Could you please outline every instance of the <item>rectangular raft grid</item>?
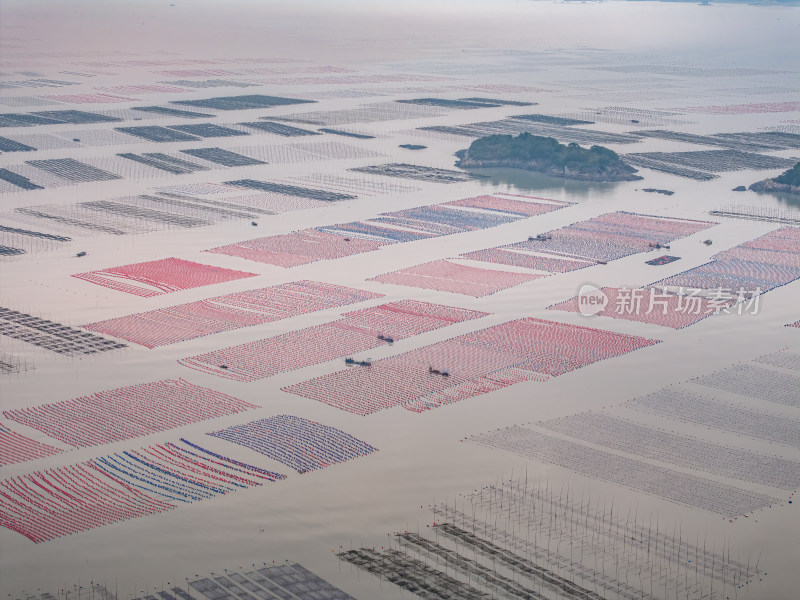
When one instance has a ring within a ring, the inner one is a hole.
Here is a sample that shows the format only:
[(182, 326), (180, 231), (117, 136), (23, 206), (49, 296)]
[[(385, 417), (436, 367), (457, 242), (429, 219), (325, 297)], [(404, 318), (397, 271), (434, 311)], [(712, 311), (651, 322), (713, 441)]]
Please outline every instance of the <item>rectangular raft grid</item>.
[(301, 474), (358, 458), (376, 452), (376, 448), (338, 429), (302, 418), (288, 415), (279, 415), (208, 433), (206, 434), (248, 448), (284, 464)]
[(169, 258), (160, 260), (138, 263), (84, 273), (75, 274), (72, 276), (104, 287), (144, 297), (150, 297), (176, 291), (257, 276), (257, 274), (211, 266), (176, 258)]
[(525, 427), (511, 427), (468, 437), (469, 441), (537, 461), (558, 466), (592, 478), (610, 482), (635, 490), (660, 497), (673, 502), (731, 517), (749, 513), (776, 503), (777, 499), (764, 494), (753, 492), (693, 475), (681, 473), (673, 470), (603, 451), (591, 449), (581, 444), (544, 434)]
[(800, 375), (791, 373), (782, 373), (769, 368), (755, 365), (748, 363), (743, 363), (691, 380), (697, 384), (721, 390), (787, 406), (800, 407)]
[(399, 405), (414, 412), (420, 412), (506, 387), (524, 381), (542, 381), (599, 361), (655, 344), (655, 340), (531, 318), (527, 318), (491, 327), (378, 361), (367, 367), (357, 366), (286, 387), (284, 391), (325, 403), (349, 412), (364, 415)]
[(382, 297), (381, 294), (325, 283), (302, 280), (293, 282), (145, 312), (85, 325), (83, 329), (105, 333), (149, 348), (189, 340), (202, 336), (278, 320), (294, 316)]
[(800, 487), (800, 462), (789, 460), (675, 434), (600, 413), (582, 413), (558, 419), (537, 423), (537, 426), (584, 442), (633, 455), (638, 458), (652, 459), (677, 466), (709, 473), (737, 480), (780, 489), (793, 490)]
[(486, 313), (410, 300), (404, 300), (348, 313), (341, 319), (327, 324), (311, 327), (265, 339), (186, 358), (179, 361), (183, 365), (196, 370), (239, 381), (255, 381), (275, 374), (324, 362), (387, 344), (386, 337), (397, 340), (468, 320), (483, 317)]
[(100, 336), (85, 332), (25, 313), (6, 308), (0, 306), (0, 334), (16, 339), (65, 355), (86, 355), (124, 348), (125, 344), (106, 339)]
[(659, 391), (627, 402), (625, 406), (641, 411), (668, 417), (683, 422), (692, 423), (737, 434), (784, 444), (794, 447), (800, 447), (800, 420), (755, 409), (717, 400), (698, 393), (679, 385), (665, 388)]
[(165, 380), (103, 391), (65, 401), (3, 412), (4, 417), (41, 431), (51, 437), (78, 448), (110, 443), (168, 430), (189, 424), (249, 410), (257, 407), (234, 397), (180, 380)]
[(622, 211), (606, 214), (547, 232), (527, 241), (471, 252), (460, 256), (466, 259), (526, 268), (552, 274), (567, 272), (607, 262), (652, 249), (652, 245), (659, 244), (663, 245), (710, 227), (716, 223), (636, 214)]
[[(784, 227), (728, 250), (715, 254), (712, 261), (638, 289), (616, 288), (602, 288), (609, 302), (597, 315), (649, 323), (678, 329), (689, 326), (719, 311), (727, 312), (755, 310), (754, 297), (800, 278), (800, 228)], [(577, 296), (563, 302), (552, 305), (548, 309), (580, 312), (581, 297)]]
[(482, 297), (544, 276), (545, 275), (530, 274), (475, 267), (448, 260), (439, 260), (380, 275), (369, 280), (385, 283), (449, 292), (477, 297)]
[[(533, 198), (528, 201), (510, 200), (501, 196), (482, 196), (439, 205), (424, 206), (382, 214), (375, 218), (299, 231), (289, 234), (254, 239), (207, 250), (208, 252), (234, 256), (287, 268), (320, 260), (328, 260), (375, 250), (385, 245), (417, 240), (487, 228), (560, 209), (570, 204), (563, 202)], [(256, 189), (263, 189), (264, 182), (253, 182), (261, 185)], [(242, 186), (248, 182), (231, 182)]]
[(181, 444), (169, 443), (152, 446), (136, 451), (122, 452), (77, 464), (0, 480), (0, 525), (17, 532), (37, 543), (134, 518), (151, 515), (173, 509), (179, 503), (187, 503), (285, 478), (281, 475), (215, 454), (185, 440)]
[(54, 455), (63, 452), (61, 449), (32, 439), (18, 433), (8, 428), (7, 426), (0, 423), (0, 466), (23, 462)]

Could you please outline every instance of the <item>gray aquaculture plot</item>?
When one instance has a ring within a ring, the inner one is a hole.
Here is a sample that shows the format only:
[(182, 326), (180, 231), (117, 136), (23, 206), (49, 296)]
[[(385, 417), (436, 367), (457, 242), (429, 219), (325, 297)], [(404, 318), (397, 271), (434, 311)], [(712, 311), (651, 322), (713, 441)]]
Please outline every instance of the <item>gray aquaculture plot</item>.
[(776, 442), (800, 448), (800, 419), (794, 418), (728, 402), (689, 389), (685, 386), (671, 386), (654, 393), (627, 402), (626, 407), (688, 423), (692, 423), (758, 439)]
[(432, 506), (433, 523), (416, 531), (395, 534), (388, 546), (345, 550), (338, 557), (422, 598), (437, 599), (452, 598), (550, 600), (565, 598), (580, 600), (650, 600), (674, 598), (722, 600), (747, 583), (754, 583), (765, 576), (758, 563), (745, 563), (731, 559), (731, 548), (724, 542), (712, 549), (712, 542), (699, 539), (699, 532), (684, 533), (682, 525), (660, 522), (658, 517), (628, 506), (621, 507), (598, 495), (578, 495), (562, 485), (558, 490), (543, 480), (529, 481), (527, 476), (459, 495), (457, 501)]
[(285, 121), (305, 124), (327, 126), (357, 123), (379, 122), (394, 120), (403, 120), (419, 118), (441, 117), (448, 113), (447, 108), (425, 105), (404, 104), (396, 102), (381, 102), (359, 106), (358, 108), (327, 111), (317, 111), (270, 117), (274, 121)]
[(779, 367), (796, 371), (800, 371), (800, 353), (792, 352), (786, 350), (764, 355), (757, 358), (752, 361)]
[(722, 208), (710, 210), (709, 215), (749, 220), (778, 223), (786, 225), (800, 226), (800, 211), (788, 207), (780, 206), (755, 206), (748, 204), (742, 204), (734, 203)]
[(155, 142), (194, 141), (205, 138), (226, 137), (245, 136), (250, 134), (244, 131), (209, 123), (174, 125), (168, 127), (158, 126), (137, 126), (116, 128), (117, 131)]
[(432, 98), (399, 99), (395, 102), (406, 104), (412, 104), (432, 106), (457, 109), (471, 109), (493, 107), (499, 107), (504, 104), (486, 99), (458, 99)]
[(210, 123), (200, 123), (198, 124), (188, 124), (171, 126), (170, 129), (197, 136), (201, 138), (222, 137), (228, 137), (250, 135), (246, 132)]
[(560, 126), (586, 125), (595, 123), (593, 121), (564, 117), (540, 114), (527, 114), (523, 115), (516, 115), (509, 118), (521, 120)]
[[(231, 220), (250, 220), (276, 213), (262, 208), (180, 194), (163, 192), (153, 195), (142, 195), (84, 202), (70, 205), (47, 205), (19, 208), (4, 215), (7, 220), (63, 233), (64, 240), (96, 235), (131, 235), (176, 228), (192, 228), (210, 226), (216, 223)], [(0, 231), (0, 241), (13, 240), (17, 243), (9, 245), (30, 251), (52, 249), (54, 242), (46, 238), (38, 239), (36, 244), (20, 245), (19, 240), (22, 234)]]
[(326, 133), (359, 139), (374, 139), (375, 136), (353, 132), (340, 130), (336, 129), (326, 128), (320, 128), (319, 131), (323, 133)]
[(757, 152), (774, 151), (800, 148), (800, 135), (796, 134), (772, 131), (758, 132), (723, 133), (710, 135), (702, 135), (664, 130), (644, 130), (635, 132), (631, 134), (643, 137), (675, 141), (708, 146), (718, 146), (741, 151)]
[(172, 101), (171, 104), (221, 110), (229, 110), (260, 109), (297, 104), (313, 103), (316, 101), (310, 100), (262, 95), (242, 95), (240, 96), (229, 96), (195, 100)]
[(130, 110), (155, 114), (159, 115), (189, 118), (211, 118), (215, 116), (214, 114), (182, 110), (168, 107), (152, 106), (148, 106), (144, 107), (134, 107)]
[[(187, 578), (179, 586), (174, 582), (161, 582), (160, 586), (153, 586), (153, 593), (135, 597), (134, 600), (355, 600), (351, 596), (297, 563), (287, 561), (283, 564), (267, 566), (264, 562), (260, 567), (256, 562), (250, 567), (235, 569), (223, 569), (221, 573), (212, 573), (208, 576)], [(48, 593), (18, 597), (14, 600), (118, 600), (127, 595), (117, 592), (112, 592), (99, 583), (91, 582), (90, 585), (78, 586), (54, 596)]]
[(63, 110), (61, 111), (42, 111), (31, 113), (6, 113), (0, 114), (0, 127), (22, 127), (42, 125), (63, 124), (67, 123), (76, 124), (84, 124), (118, 122), (123, 120), (116, 117), (101, 114), (75, 110)]
[(663, 498), (672, 502), (709, 511), (727, 517), (740, 516), (778, 503), (777, 499), (767, 495), (721, 483), (697, 475), (687, 474), (639, 460), (591, 448), (582, 444), (552, 436), (527, 427), (515, 426), (472, 436), (468, 440), (484, 446), (516, 454), (525, 458), (558, 466), (583, 475)]
[(792, 407), (800, 407), (800, 375), (778, 372), (768, 368), (762, 367), (748, 363), (744, 363), (697, 378), (691, 381), (701, 385)]
[(791, 168), (799, 159), (783, 158), (736, 150), (727, 150), (714, 150), (679, 152), (660, 152), (638, 153), (625, 155), (624, 158), (635, 164), (637, 159), (645, 159), (713, 173), (748, 169), (757, 170)]
[(350, 171), (368, 174), (402, 178), (423, 181), (441, 183), (456, 183), (469, 181), (478, 178), (467, 172), (401, 163), (391, 163), (389, 164), (377, 165), (353, 168)]
[(182, 150), (181, 152), (213, 163), (228, 167), (251, 166), (249, 165), (267, 164), (263, 161), (220, 148), (213, 147), (211, 148), (203, 148)]
[(585, 442), (640, 457), (760, 485), (791, 490), (800, 488), (800, 462), (756, 453), (750, 451), (670, 433), (623, 419), (597, 413), (583, 413), (536, 424), (540, 427)]
[(45, 171), (69, 182), (80, 183), (80, 182), (103, 181), (121, 179), (120, 176), (76, 160), (68, 158), (64, 159), (60, 159), (38, 160), (26, 161), (29, 165)]
[(247, 122), (239, 124), (253, 129), (286, 137), (296, 137), (314, 135), (319, 135), (318, 132), (274, 122), (270, 121), (259, 121), (257, 122)]
[(674, 164), (646, 157), (644, 154), (626, 154), (624, 159), (628, 164), (670, 174), (689, 179), (700, 181), (707, 181), (715, 179), (719, 177), (718, 175), (684, 167), (678, 166)]
[(516, 135), (520, 133), (525, 133), (545, 137), (551, 137), (563, 143), (594, 144), (627, 144), (640, 142), (641, 138), (633, 135), (607, 132), (589, 129), (578, 129), (571, 125), (559, 125), (548, 122), (538, 122), (530, 119), (509, 118), (498, 121), (483, 122), (454, 126), (425, 126), (417, 130), (436, 134), (440, 134), (474, 138), (478, 138), (493, 135)]
[(196, 141), (202, 139), (197, 136), (189, 134), (170, 128), (159, 126), (132, 126), (130, 127), (120, 127), (115, 129), (120, 132), (154, 142)]
[(24, 176), (5, 168), (0, 168), (0, 180), (10, 184), (16, 189), (29, 190), (43, 189), (43, 187), (35, 184), (30, 181), (30, 179)]
[(0, 306), (0, 334), (64, 355), (87, 355), (127, 347), (124, 344), (41, 318)]
[(0, 257), (7, 257), (18, 256), (27, 253), (51, 249), (61, 246), (65, 242), (72, 241), (69, 237), (0, 224)]
[(37, 149), (17, 141), (3, 137), (0, 137), (0, 152), (9, 152), (30, 151), (34, 151)]
[(210, 169), (209, 167), (174, 157), (161, 153), (147, 153), (140, 155), (129, 153), (122, 153), (117, 156), (142, 164), (173, 174), (186, 174)]
[(249, 179), (240, 180), (225, 182), (226, 185), (242, 188), (275, 193), (327, 202), (333, 202), (345, 200), (355, 199), (356, 196), (342, 193), (272, 182), (260, 181)]
[(0, 352), (0, 375), (7, 375), (27, 371), (34, 368), (33, 364), (24, 359), (14, 355), (3, 352)]

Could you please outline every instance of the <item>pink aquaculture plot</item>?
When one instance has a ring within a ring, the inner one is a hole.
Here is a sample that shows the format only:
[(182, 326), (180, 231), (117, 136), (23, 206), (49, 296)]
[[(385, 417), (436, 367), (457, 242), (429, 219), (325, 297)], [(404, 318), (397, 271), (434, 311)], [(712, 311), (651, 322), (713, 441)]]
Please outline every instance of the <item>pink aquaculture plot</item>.
[[(576, 223), (523, 242), (464, 254), (459, 258), (537, 270), (545, 273), (523, 273), (481, 268), (443, 260), (436, 261), (382, 275), (373, 280), (381, 282), (451, 292), (479, 297), (554, 273), (561, 273), (583, 268), (651, 249), (651, 244), (665, 243), (708, 227), (712, 223), (638, 215), (624, 212), (617, 212)], [(451, 203), (488, 209), (495, 197), (484, 196)], [(505, 211), (512, 211), (514, 201), (506, 199), (496, 204)]]
[(171, 292), (257, 276), (255, 273), (232, 270), (175, 258), (169, 258), (161, 260), (133, 264), (73, 275), (75, 277), (105, 287), (144, 297), (149, 297)]
[(342, 319), (326, 324), (295, 331), (266, 339), (179, 360), (182, 365), (204, 372), (239, 381), (253, 381), (271, 376), (275, 374), (323, 362), (387, 344), (386, 338), (397, 340), (468, 320), (483, 317), (488, 313), (410, 300), (405, 300), (347, 313)]
[(382, 214), (372, 219), (299, 231), (290, 234), (254, 239), (211, 249), (207, 252), (234, 256), (288, 268), (321, 260), (329, 260), (376, 250), (386, 245), (406, 242), (487, 228), (560, 209), (570, 204), (565, 202), (522, 196), (495, 195), (470, 198), (438, 205), (425, 206)]
[(187, 503), (285, 478), (285, 476), (227, 458), (204, 449), (185, 440), (180, 444), (169, 443), (111, 455), (72, 465), (0, 480), (0, 525), (17, 532), (37, 543), (130, 519), (159, 513), (175, 508), (178, 503)]
[(319, 401), (353, 413), (365, 415), (398, 405), (419, 412), (513, 385), (522, 381), (542, 381), (602, 360), (658, 343), (656, 340), (531, 318), (527, 318), (498, 325), (375, 362), (370, 366), (357, 366), (283, 388), (288, 392)]
[(85, 447), (115, 442), (176, 428), (184, 425), (252, 409), (256, 406), (219, 392), (191, 384), (183, 380), (164, 380), (105, 391), (57, 403), (3, 412), (5, 417), (41, 431), (51, 437), (76, 447)]
[[(678, 329), (691, 325), (732, 304), (730, 300), (698, 296), (671, 294), (656, 288), (621, 288), (603, 287), (602, 291), (608, 299), (605, 308), (594, 315), (653, 324)], [(586, 297), (577, 296), (568, 300), (549, 306), (548, 310), (560, 310), (570, 312), (581, 312), (581, 303), (588, 301)]]
[(389, 242), (342, 237), (314, 229), (310, 229), (289, 234), (251, 240), (208, 250), (211, 253), (228, 255), (287, 268), (322, 260), (333, 259), (375, 250)]
[(82, 326), (86, 330), (100, 332), (130, 341), (151, 348), (196, 338), (202, 336), (270, 322), (298, 315), (382, 297), (381, 294), (325, 283), (303, 280), (270, 287), (230, 294), (205, 300), (136, 314)]
[(627, 212), (614, 212), (572, 224), (543, 234), (534, 239), (462, 255), (469, 259), (523, 267), (553, 273), (562, 273), (621, 258), (637, 253), (651, 250), (656, 243), (663, 245), (711, 227), (717, 223), (636, 214)]
[(17, 463), (54, 455), (62, 452), (61, 449), (31, 439), (11, 430), (0, 422), (0, 466)]
[[(640, 289), (602, 288), (608, 300), (604, 309), (594, 314), (610, 317), (650, 323), (677, 329), (689, 326), (717, 312), (756, 312), (755, 297), (800, 278), (800, 228), (784, 227), (733, 248), (717, 253), (710, 262), (666, 278)], [(548, 307), (553, 310), (580, 312), (581, 304), (587, 302), (586, 298), (576, 297)]]
[(470, 266), (447, 260), (438, 260), (378, 276), (370, 281), (451, 292), (476, 297), (483, 297), (537, 278), (544, 277), (543, 275), (503, 271)]

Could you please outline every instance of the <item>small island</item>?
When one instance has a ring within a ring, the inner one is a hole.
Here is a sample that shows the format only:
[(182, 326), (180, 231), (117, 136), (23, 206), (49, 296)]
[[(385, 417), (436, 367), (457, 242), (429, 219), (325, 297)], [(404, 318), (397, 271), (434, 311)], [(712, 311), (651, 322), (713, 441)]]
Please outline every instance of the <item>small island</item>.
[(456, 166), (463, 168), (489, 168), (498, 167), (515, 168), (539, 172), (551, 176), (581, 180), (606, 182), (639, 180), (643, 178), (635, 174), (638, 170), (623, 162), (615, 152), (607, 148), (595, 145), (588, 149), (583, 148), (573, 142), (567, 145), (561, 144), (554, 138), (537, 136), (527, 133), (523, 133), (515, 137), (508, 135), (493, 135), (474, 140), (468, 149), (458, 151)]
[(775, 178), (767, 179), (757, 182), (749, 186), (750, 190), (758, 192), (779, 192), (800, 195), (800, 161), (796, 165)]

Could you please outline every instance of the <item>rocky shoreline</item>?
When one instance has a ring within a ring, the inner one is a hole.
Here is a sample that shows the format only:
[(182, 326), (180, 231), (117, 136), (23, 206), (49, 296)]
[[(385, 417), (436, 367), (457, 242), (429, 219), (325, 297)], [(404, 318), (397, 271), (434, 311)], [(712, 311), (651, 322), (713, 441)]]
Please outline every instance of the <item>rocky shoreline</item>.
[(800, 186), (795, 186), (778, 182), (773, 179), (765, 179), (750, 185), (749, 188), (751, 191), (762, 192), (774, 192), (800, 195)]
[(569, 168), (557, 166), (545, 161), (493, 160), (494, 161), (474, 160), (469, 157), (468, 150), (464, 149), (456, 152), (457, 159), (456, 166), (463, 169), (482, 168), (513, 168), (537, 172), (550, 176), (584, 181), (605, 182), (634, 181), (644, 179), (640, 176), (636, 175), (637, 169), (625, 164), (609, 169), (570, 170)]

